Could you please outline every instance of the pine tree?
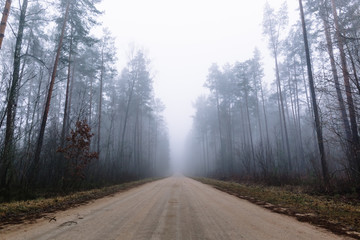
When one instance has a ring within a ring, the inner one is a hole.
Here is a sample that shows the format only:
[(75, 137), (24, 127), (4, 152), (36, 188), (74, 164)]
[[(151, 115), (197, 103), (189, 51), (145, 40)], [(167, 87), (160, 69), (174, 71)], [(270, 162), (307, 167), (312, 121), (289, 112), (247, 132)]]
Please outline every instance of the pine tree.
[(12, 1), (10, 0), (5, 0), (5, 3), (2, 17), (1, 21), (0, 30), (0, 50), (2, 47), (2, 43), (5, 35), (5, 31), (9, 14), (10, 13), (10, 9)]

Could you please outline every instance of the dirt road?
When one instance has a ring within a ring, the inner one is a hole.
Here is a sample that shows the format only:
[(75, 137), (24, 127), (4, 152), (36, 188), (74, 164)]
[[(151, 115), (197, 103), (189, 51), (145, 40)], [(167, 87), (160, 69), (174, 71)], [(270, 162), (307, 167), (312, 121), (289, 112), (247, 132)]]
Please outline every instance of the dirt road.
[[(173, 177), (150, 183), (134, 189), (108, 197), (80, 207), (50, 215), (49, 218), (40, 220), (33, 224), (26, 224), (6, 227), (0, 231), (0, 239), (24, 239), (28, 240), (55, 239), (68, 240), (85, 239), (89, 240), (122, 239), (147, 240), (163, 239), (170, 240), (180, 239), (187, 240), (213, 239), (215, 240), (230, 239), (238, 240), (243, 239), (251, 240), (256, 239), (317, 239), (345, 239), (308, 224), (299, 222), (292, 218), (274, 213), (245, 201), (219, 191), (206, 185), (184, 177)], [(55, 217), (56, 221), (49, 221), (51, 217)]]

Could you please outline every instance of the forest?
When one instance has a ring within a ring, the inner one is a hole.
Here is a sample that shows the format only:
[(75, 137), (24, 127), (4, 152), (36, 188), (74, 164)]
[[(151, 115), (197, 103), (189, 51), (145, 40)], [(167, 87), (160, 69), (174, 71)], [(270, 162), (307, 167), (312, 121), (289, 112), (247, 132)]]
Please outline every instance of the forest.
[(0, 0), (1, 17), (0, 32), (0, 239), (273, 239), (360, 239), (360, 0), (262, 0), (250, 1), (228, 0), (151, 0)]
[(359, 76), (360, 68), (360, 2), (352, 0), (299, 0), (297, 23), (289, 26), (288, 9), (285, 1), (279, 9), (272, 8), (270, 1), (264, 5), (262, 31), (272, 57), (274, 72), (271, 82), (265, 82), (261, 51), (255, 49), (252, 57), (245, 61), (239, 61), (221, 66), (215, 63), (210, 66), (204, 85), (210, 94), (200, 95), (194, 104), (195, 111), (192, 130), (188, 138), (188, 166), (187, 171), (191, 174), (227, 179), (253, 180), (276, 185), (307, 183), (328, 190), (339, 187), (343, 190), (352, 191), (359, 188), (360, 178), (359, 112), (360, 90)]
[[(0, 201), (6, 201), (20, 193), (25, 195), (37, 190), (65, 191), (105, 186), (143, 178), (167, 176), (171, 173), (170, 136), (164, 115), (165, 103), (155, 95), (154, 86), (155, 70), (146, 50), (133, 44), (126, 51), (126, 63), (121, 66), (115, 44), (115, 36), (97, 20), (103, 13), (98, 7), (102, 0), (24, 0), (17, 2), (6, 0), (0, 3), (3, 10), (0, 36)], [(278, 185), (289, 184), (307, 184), (330, 191), (336, 187), (349, 192), (360, 188), (360, 140), (359, 131), (360, 111), (358, 107), (360, 100), (360, 2), (356, 0), (299, 0), (298, 16), (295, 24), (290, 24), (288, 7), (286, 1), (278, 8), (274, 8), (269, 0), (263, 8), (262, 34), (272, 58), (274, 73), (270, 80), (265, 78), (262, 49), (254, 48), (252, 57), (220, 66), (216, 62), (209, 66), (204, 86), (208, 93), (199, 96), (193, 105), (194, 109), (192, 128), (187, 137), (184, 175), (255, 181)]]
[(63, 191), (109, 185), (142, 178), (167, 175), (169, 170), (169, 144), (167, 127), (162, 114), (166, 106), (155, 95), (153, 89), (153, 75), (150, 58), (143, 49), (133, 46), (127, 52), (127, 64), (118, 72), (117, 52), (114, 43), (114, 38), (108, 30), (103, 28), (97, 20), (102, 13), (96, 6), (101, 0), (76, 0), (47, 1), (27, 0), (17, 1), (6, 0), (1, 3), (3, 11), (0, 38), (0, 137), (0, 201), (7, 200), (20, 191), (25, 194), (38, 189), (48, 189), (52, 191)]

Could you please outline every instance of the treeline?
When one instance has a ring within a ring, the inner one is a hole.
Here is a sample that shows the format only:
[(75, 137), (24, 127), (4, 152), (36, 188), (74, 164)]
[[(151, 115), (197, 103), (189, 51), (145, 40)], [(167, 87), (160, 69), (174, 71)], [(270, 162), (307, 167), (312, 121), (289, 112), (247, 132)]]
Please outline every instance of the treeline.
[[(23, 0), (19, 7), (16, 2), (12, 3), (4, 39), (0, 52), (0, 190), (0, 196), (8, 195), (14, 189), (54, 188), (59, 189), (115, 183), (136, 178), (162, 175), (167, 173), (169, 162), (169, 148), (167, 128), (162, 117), (164, 106), (161, 101), (154, 96), (149, 60), (141, 49), (130, 49), (127, 64), (119, 74), (117, 70), (116, 50), (110, 33), (106, 30), (95, 36), (91, 29), (102, 27), (97, 21), (101, 13), (96, 7), (100, 0), (87, 0), (33, 1)], [(8, 1), (2, 1), (2, 7), (9, 8)]]
[[(359, 78), (360, 64), (360, 2), (352, 0), (308, 0), (304, 3), (305, 21), (304, 28), (300, 19), (294, 26), (288, 26), (288, 14), (286, 2), (277, 11), (267, 3), (264, 8), (263, 23), (263, 33), (273, 58), (274, 80), (270, 85), (264, 84), (261, 53), (256, 49), (252, 58), (243, 62), (238, 62), (220, 67), (215, 63), (211, 66), (204, 86), (209, 89), (210, 94), (199, 97), (194, 106), (196, 111), (193, 122), (193, 130), (189, 138), (189, 172), (193, 174), (228, 178), (235, 177), (255, 179), (275, 183), (286, 183), (290, 181), (315, 181), (327, 187), (340, 182), (351, 182), (346, 186), (358, 186), (360, 175), (359, 135), (358, 124), (360, 115), (358, 105), (360, 98)], [(307, 60), (304, 42), (307, 42), (310, 47)], [(317, 125), (315, 119), (316, 114), (314, 110), (318, 110), (319, 120)], [(325, 152), (320, 152), (322, 143)], [(304, 33), (309, 37), (304, 41)], [(310, 91), (313, 85), (315, 92)]]

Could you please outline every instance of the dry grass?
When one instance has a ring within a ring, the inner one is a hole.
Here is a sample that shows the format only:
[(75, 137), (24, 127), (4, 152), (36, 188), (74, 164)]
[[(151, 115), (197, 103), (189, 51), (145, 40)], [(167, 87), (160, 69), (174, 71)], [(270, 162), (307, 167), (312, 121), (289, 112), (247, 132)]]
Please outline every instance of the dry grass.
[(310, 195), (302, 192), (300, 188), (290, 190), (283, 187), (273, 187), (257, 185), (248, 185), (236, 183), (203, 178), (197, 178), (196, 180), (214, 187), (220, 190), (236, 196), (245, 199), (269, 209), (275, 212), (296, 217), (300, 221), (308, 222), (318, 226), (326, 228), (337, 234), (345, 235), (360, 239), (360, 207), (359, 202), (348, 202), (338, 196), (324, 196)]
[(23, 201), (19, 201), (7, 203), (0, 203), (0, 228), (2, 225), (11, 224), (22, 223), (24, 220), (29, 219), (39, 218), (44, 216), (44, 214), (66, 209), (86, 203), (92, 200), (100, 198), (119, 192), (133, 188), (152, 181), (157, 179), (146, 179), (144, 180), (136, 181), (108, 187), (86, 191), (79, 192), (68, 195), (49, 198), (41, 198), (33, 200)]

